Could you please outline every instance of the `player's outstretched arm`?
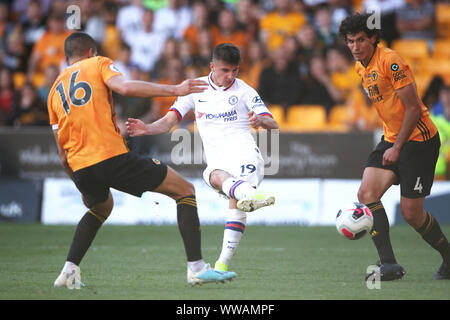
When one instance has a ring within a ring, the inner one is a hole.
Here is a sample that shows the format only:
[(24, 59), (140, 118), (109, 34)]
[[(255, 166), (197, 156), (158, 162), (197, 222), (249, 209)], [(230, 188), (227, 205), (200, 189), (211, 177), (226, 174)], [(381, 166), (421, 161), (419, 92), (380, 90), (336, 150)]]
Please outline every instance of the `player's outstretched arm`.
[(137, 80), (129, 80), (120, 75), (118, 75), (109, 79), (106, 84), (110, 89), (124, 96), (139, 97), (143, 98), (157, 96), (183, 96), (192, 93), (202, 92), (207, 88), (208, 84), (207, 82), (200, 80), (192, 79), (188, 79), (177, 85), (167, 85)]
[(146, 124), (141, 120), (132, 118), (128, 118), (128, 120), (126, 123), (128, 133), (131, 137), (145, 135), (156, 135), (169, 132), (172, 127), (178, 122), (178, 116), (173, 112), (168, 112), (164, 117), (150, 124)]
[(257, 114), (253, 111), (248, 112), (249, 119), (249, 123), (252, 128), (256, 129), (260, 127), (261, 127), (268, 130), (279, 129), (278, 122), (277, 124), (276, 120), (269, 116), (262, 116)]

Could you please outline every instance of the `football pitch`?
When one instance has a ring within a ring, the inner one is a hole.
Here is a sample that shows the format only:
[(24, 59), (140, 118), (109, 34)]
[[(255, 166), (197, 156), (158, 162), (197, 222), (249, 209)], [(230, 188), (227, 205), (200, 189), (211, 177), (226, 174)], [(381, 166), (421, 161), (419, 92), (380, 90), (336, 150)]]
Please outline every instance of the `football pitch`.
[[(299, 300), (308, 299), (359, 300), (398, 299), (413, 300), (417, 299), (450, 300), (450, 282), (431, 280), (441, 261), (440, 255), (432, 249), (408, 226), (392, 226), (391, 238), (398, 261), (407, 270), (404, 279), (392, 282), (381, 282), (380, 287), (369, 289), (363, 279), (368, 265), (376, 263), (378, 256), (369, 236), (356, 241), (347, 240), (338, 235), (334, 227), (271, 226), (249, 225), (232, 263), (231, 270), (238, 274), (236, 279), (225, 284), (207, 284), (197, 287), (190, 287), (186, 282), (186, 267), (184, 250), (177, 226), (158, 226), (150, 225), (128, 226), (105, 225), (99, 232), (81, 265), (82, 280), (87, 286), (79, 290), (55, 289), (52, 284), (62, 267), (76, 226), (48, 226), (36, 224), (0, 224), (0, 300), (53, 300), (57, 299), (72, 300), (239, 300)], [(223, 230), (223, 226), (203, 225), (202, 231), (203, 258), (213, 265), (220, 252)], [(450, 225), (443, 225), (442, 230), (450, 237)]]

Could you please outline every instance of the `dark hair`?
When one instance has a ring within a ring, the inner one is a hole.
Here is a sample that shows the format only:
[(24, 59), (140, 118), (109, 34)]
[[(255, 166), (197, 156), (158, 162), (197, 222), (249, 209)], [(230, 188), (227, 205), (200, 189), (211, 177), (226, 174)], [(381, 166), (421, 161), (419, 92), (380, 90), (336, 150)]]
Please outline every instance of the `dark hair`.
[(85, 33), (81, 32), (75, 32), (68, 36), (65, 41), (64, 48), (65, 52), (65, 56), (69, 59), (75, 57), (81, 57), (85, 54), (92, 48), (96, 53), (97, 47), (95, 41), (92, 37)]
[(222, 43), (215, 47), (212, 54), (212, 60), (218, 62), (216, 61), (220, 61), (233, 65), (239, 65), (241, 62), (240, 50), (234, 45), (230, 43)]
[(373, 35), (377, 35), (375, 46), (379, 43), (381, 30), (376, 28), (369, 28), (367, 22), (371, 15), (369, 14), (364, 14), (356, 13), (349, 16), (344, 19), (341, 23), (339, 29), (339, 33), (346, 43), (347, 39), (347, 35), (354, 35), (360, 32), (364, 32), (370, 39)]

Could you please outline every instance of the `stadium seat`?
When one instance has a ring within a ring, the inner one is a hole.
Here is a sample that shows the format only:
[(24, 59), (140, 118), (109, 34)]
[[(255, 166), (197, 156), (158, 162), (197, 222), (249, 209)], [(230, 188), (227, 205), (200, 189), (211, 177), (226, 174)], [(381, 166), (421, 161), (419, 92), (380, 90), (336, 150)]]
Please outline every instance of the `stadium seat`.
[(432, 55), (433, 59), (450, 59), (450, 39), (436, 39), (434, 44), (433, 53)]
[(322, 131), (326, 129), (327, 119), (326, 111), (323, 105), (293, 105), (288, 108), (285, 129), (289, 131)]
[(428, 47), (426, 41), (421, 39), (410, 40), (404, 39), (397, 39), (392, 42), (391, 48), (395, 51), (402, 57), (406, 60), (411, 59), (409, 60), (421, 61), (429, 57)]
[(26, 74), (23, 72), (14, 72), (13, 75), (13, 81), (15, 89), (20, 90), (26, 81)]
[(44, 85), (45, 81), (45, 79), (44, 74), (40, 72), (37, 72), (32, 76), (31, 81), (32, 85), (36, 88), (38, 88)]
[(432, 79), (433, 75), (430, 73), (418, 73), (414, 75), (416, 85), (419, 97), (422, 97), (425, 92), (427, 89)]
[(121, 37), (121, 35), (118, 29), (113, 25), (108, 25), (105, 29), (104, 34), (105, 32), (104, 37), (101, 45), (105, 55), (110, 58), (114, 60), (118, 58), (120, 50), (120, 43), (122, 42)]
[(448, 3), (436, 3), (435, 5), (436, 19), (436, 26), (437, 34), (438, 38), (445, 38), (450, 39), (450, 4)]
[(285, 123), (285, 113), (284, 108), (280, 105), (270, 105), (268, 108), (273, 117), (277, 122), (281, 130)]
[(439, 75), (443, 77), (449, 76), (450, 72), (450, 59), (446, 58), (448, 59), (429, 59), (425, 60), (420, 63), (420, 69), (419, 74), (422, 75), (427, 75), (431, 77)]
[(349, 113), (348, 109), (346, 105), (335, 105), (330, 111), (328, 122), (328, 129), (334, 131), (348, 131), (348, 127), (346, 123), (347, 120), (348, 122), (349, 117)]

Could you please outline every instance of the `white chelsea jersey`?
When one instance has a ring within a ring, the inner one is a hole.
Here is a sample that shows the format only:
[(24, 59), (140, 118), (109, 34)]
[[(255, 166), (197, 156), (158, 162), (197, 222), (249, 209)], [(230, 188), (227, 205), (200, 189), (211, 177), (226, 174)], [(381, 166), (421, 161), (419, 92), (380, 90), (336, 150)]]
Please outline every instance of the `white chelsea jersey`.
[(204, 92), (191, 94), (177, 98), (170, 110), (175, 112), (180, 120), (189, 110), (193, 109), (198, 130), (202, 140), (207, 163), (209, 164), (219, 162), (227, 161), (227, 159), (234, 158), (258, 151), (257, 146), (250, 131), (248, 112), (253, 110), (256, 114), (272, 116), (256, 91), (243, 81), (236, 78), (234, 82), (228, 87), (218, 87), (211, 81), (211, 72), (208, 76), (197, 78), (209, 83), (208, 87)]

